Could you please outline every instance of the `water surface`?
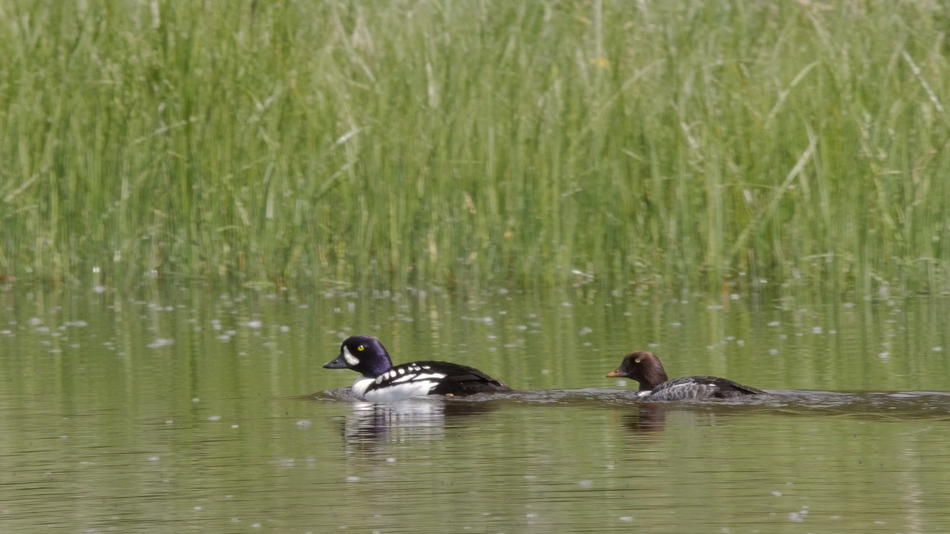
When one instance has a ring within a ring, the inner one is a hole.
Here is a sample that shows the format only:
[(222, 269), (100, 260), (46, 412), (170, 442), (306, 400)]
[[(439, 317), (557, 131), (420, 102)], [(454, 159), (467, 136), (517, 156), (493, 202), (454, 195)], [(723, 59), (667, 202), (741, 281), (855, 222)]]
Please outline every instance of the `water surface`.
[[(329, 291), (313, 295), (244, 290), (221, 291), (199, 285), (163, 290), (143, 287), (132, 296), (110, 292), (9, 289), (0, 296), (0, 528), (4, 531), (164, 531), (553, 532), (929, 532), (950, 530), (950, 395), (948, 301), (944, 298), (810, 302), (738, 295), (676, 299), (589, 291), (527, 295), (498, 291), (463, 297), (433, 288), (398, 293)], [(513, 394), (465, 399), (419, 399), (391, 405), (373, 405), (353, 400), (346, 391), (356, 374), (320, 368), (337, 354), (341, 338), (355, 333), (378, 335), (397, 361), (444, 359), (476, 366), (519, 390)], [(770, 396), (729, 402), (641, 403), (632, 398), (633, 385), (603, 376), (635, 348), (659, 353), (671, 376), (712, 373), (773, 392)]]

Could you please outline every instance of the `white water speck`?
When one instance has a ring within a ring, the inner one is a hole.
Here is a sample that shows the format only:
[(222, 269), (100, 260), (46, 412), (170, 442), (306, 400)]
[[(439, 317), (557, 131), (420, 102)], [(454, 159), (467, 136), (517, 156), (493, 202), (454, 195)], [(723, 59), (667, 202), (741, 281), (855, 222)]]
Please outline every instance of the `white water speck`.
[(160, 457), (158, 456), (150, 456), (148, 459), (148, 461), (152, 462), (156, 462), (160, 460)]
[(783, 495), (782, 492), (778, 491), (775, 491), (771, 492), (771, 494), (776, 497), (780, 497)]
[(812, 328), (812, 333), (817, 334), (821, 334), (822, 332), (822, 327), (818, 326)]
[(593, 481), (589, 480), (582, 480), (578, 482), (578, 485), (583, 488), (589, 488), (593, 486)]
[(781, 323), (778, 321), (772, 321), (768, 323), (767, 326), (771, 327), (775, 327), (780, 326)]
[(290, 331), (290, 327), (288, 326), (281, 326), (280, 329), (281, 332), (288, 332)]
[(251, 320), (253, 321), (249, 321), (245, 324), (250, 328), (255, 329), (260, 329), (262, 325), (262, 321), (258, 320)]
[(166, 338), (157, 338), (150, 344), (146, 346), (149, 348), (154, 348), (152, 349), (159, 348), (169, 346), (174, 344), (174, 340)]
[(349, 476), (347, 477), (346, 478), (346, 482), (353, 483), (361, 481), (359, 476)]
[(804, 519), (799, 512), (793, 512), (789, 513), (789, 520), (793, 522), (802, 522), (805, 520)]
[(776, 355), (778, 354), (778, 350), (773, 348), (774, 349), (769, 349), (769, 351), (768, 351), (770, 355)]
[(631, 516), (622, 516), (621, 518), (620, 516), (620, 521), (625, 522), (631, 522), (635, 519)]
[(300, 420), (295, 423), (298, 427), (303, 428), (311, 427), (312, 423), (310, 420), (303, 419), (305, 420)]
[(222, 418), (221, 416), (216, 415), (208, 417), (208, 421), (215, 422), (217, 422), (221, 420)]
[(888, 359), (890, 355), (889, 351), (883, 351), (885, 352), (881, 352), (878, 356), (880, 359), (884, 360)]
[(931, 349), (935, 352), (939, 352), (943, 351), (943, 348), (940, 346), (936, 346)]

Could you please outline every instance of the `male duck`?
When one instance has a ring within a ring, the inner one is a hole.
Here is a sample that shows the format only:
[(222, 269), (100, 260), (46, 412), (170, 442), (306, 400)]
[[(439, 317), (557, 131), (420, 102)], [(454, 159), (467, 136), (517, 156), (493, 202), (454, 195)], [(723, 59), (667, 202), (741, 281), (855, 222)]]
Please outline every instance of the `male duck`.
[(756, 395), (766, 393), (758, 389), (742, 385), (730, 380), (718, 377), (700, 376), (685, 377), (669, 380), (659, 359), (654, 353), (641, 351), (628, 354), (617, 369), (606, 375), (608, 377), (624, 377), (637, 381), (640, 385), (637, 396), (646, 400), (669, 401), (714, 398), (728, 398), (749, 395)]
[(352, 385), (352, 392), (360, 398), (372, 402), (391, 402), (418, 396), (433, 395), (461, 396), (486, 392), (503, 392), (512, 390), (499, 381), (472, 367), (442, 361), (420, 361), (394, 366), (386, 349), (376, 338), (365, 336), (353, 336), (342, 342), (339, 356), (325, 364), (323, 368), (336, 369), (348, 368), (361, 374)]

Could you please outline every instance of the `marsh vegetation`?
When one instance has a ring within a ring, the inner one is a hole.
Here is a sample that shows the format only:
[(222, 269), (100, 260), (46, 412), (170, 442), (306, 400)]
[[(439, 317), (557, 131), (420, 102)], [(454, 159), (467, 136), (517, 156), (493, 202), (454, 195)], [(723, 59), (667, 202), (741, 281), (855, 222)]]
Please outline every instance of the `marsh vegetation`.
[(164, 2), (158, 1), (48, 3), (2, 0), (0, 8), (0, 276), (72, 281), (96, 277), (123, 286), (147, 276), (225, 279), (254, 284), (405, 284), (546, 286), (592, 281), (614, 289), (633, 283), (693, 290), (717, 289), (724, 283), (874, 292), (886, 287), (914, 293), (950, 290), (950, 132), (948, 128), (950, 7), (937, 2), (855, 2), (403, 1), (372, 5), (346, 1)]

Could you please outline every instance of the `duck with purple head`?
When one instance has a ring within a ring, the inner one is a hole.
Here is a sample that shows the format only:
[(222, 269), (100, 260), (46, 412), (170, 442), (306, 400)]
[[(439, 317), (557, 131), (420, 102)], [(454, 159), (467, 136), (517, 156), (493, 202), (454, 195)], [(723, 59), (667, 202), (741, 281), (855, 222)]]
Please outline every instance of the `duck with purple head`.
[(639, 351), (626, 355), (619, 367), (605, 376), (610, 377), (622, 377), (637, 381), (639, 385), (637, 396), (645, 400), (662, 401), (670, 401), (715, 398), (729, 398), (765, 394), (761, 390), (740, 384), (724, 378), (705, 376), (693, 376), (669, 380), (665, 370), (658, 357), (651, 352)]
[(386, 349), (378, 339), (368, 336), (352, 336), (342, 342), (339, 355), (333, 360), (323, 365), (324, 368), (335, 369), (348, 368), (361, 374), (353, 384), (352, 391), (356, 396), (366, 401), (384, 403), (425, 395), (463, 396), (480, 393), (513, 391), (507, 385), (474, 368), (454, 363), (438, 361), (418, 361), (394, 366)]

